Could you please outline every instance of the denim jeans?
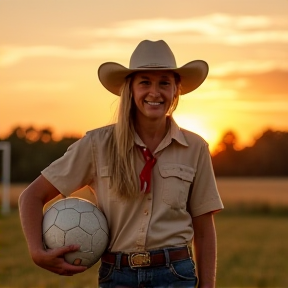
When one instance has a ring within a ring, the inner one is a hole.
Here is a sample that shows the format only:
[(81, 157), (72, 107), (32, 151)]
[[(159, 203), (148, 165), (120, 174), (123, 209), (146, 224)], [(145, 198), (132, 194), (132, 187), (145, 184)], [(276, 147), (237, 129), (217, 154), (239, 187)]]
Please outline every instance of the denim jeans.
[(197, 284), (197, 278), (195, 274), (195, 266), (193, 260), (189, 259), (168, 263), (166, 266), (136, 268), (124, 267), (120, 267), (117, 270), (115, 265), (106, 263), (102, 263), (99, 270), (99, 288), (115, 288), (117, 287), (126, 288), (146, 287), (152, 288), (178, 288), (182, 287), (189, 288), (195, 288)]

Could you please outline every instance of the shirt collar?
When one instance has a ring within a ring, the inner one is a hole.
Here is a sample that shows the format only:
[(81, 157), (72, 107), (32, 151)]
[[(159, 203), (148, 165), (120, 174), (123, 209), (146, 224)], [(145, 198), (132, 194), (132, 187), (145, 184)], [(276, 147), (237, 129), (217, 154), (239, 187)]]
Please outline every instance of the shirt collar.
[[(187, 147), (189, 146), (187, 142), (183, 133), (180, 128), (175, 121), (172, 116), (170, 118), (169, 116), (170, 122), (170, 126), (168, 131), (166, 135), (154, 152), (154, 154), (155, 154), (160, 151), (167, 147), (172, 141), (173, 139), (177, 141), (180, 144)], [(135, 144), (143, 147), (147, 147), (146, 146), (142, 140), (136, 132), (135, 130), (134, 133), (134, 140)]]
[(174, 139), (180, 144), (187, 147), (189, 146), (183, 133), (181, 129), (177, 124), (173, 118), (171, 117), (170, 116), (171, 124), (170, 128), (171, 134), (171, 138)]

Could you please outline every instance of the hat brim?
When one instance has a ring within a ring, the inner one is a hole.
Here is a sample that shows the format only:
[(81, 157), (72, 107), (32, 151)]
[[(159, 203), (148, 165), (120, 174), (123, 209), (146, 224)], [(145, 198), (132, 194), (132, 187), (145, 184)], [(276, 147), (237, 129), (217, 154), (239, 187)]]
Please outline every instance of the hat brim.
[(99, 67), (98, 72), (98, 76), (100, 81), (105, 88), (112, 93), (118, 96), (122, 95), (121, 94), (121, 88), (124, 83), (127, 76), (135, 72), (148, 71), (163, 70), (168, 71), (172, 71), (180, 75), (181, 81), (181, 95), (191, 92), (199, 87), (203, 83), (206, 78), (208, 74), (209, 69), (208, 65), (205, 61), (201, 60), (195, 60), (188, 63), (181, 67), (177, 68), (144, 68), (130, 69), (125, 67), (120, 64), (113, 62), (108, 62), (104, 63)]

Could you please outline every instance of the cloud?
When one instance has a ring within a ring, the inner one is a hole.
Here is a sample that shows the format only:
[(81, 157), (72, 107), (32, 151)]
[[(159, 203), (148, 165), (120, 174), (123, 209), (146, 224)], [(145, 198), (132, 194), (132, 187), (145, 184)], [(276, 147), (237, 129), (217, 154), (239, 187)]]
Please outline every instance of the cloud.
[(105, 27), (93, 29), (84, 29), (76, 31), (77, 35), (107, 39), (115, 38), (122, 39), (139, 38), (139, 35), (150, 38), (161, 35), (172, 35), (178, 38), (189, 35), (191, 37), (184, 39), (187, 41), (192, 38), (194, 43), (196, 39), (204, 43), (217, 43), (233, 45), (243, 45), (247, 44), (271, 42), (284, 43), (288, 43), (288, 32), (286, 28), (288, 27), (288, 20), (283, 18), (273, 18), (265, 16), (234, 16), (226, 14), (213, 14), (205, 16), (182, 19), (141, 19), (125, 21), (114, 23), (109, 27)]
[(26, 58), (33, 57), (56, 57), (74, 59), (100, 59), (108, 55), (112, 55), (116, 53), (121, 57), (121, 54), (125, 55), (127, 46), (124, 42), (119, 50), (119, 44), (118, 49), (114, 46), (109, 44), (105, 45), (105, 44), (92, 46), (82, 49), (73, 49), (61, 46), (24, 46), (20, 47), (14, 46), (6, 46), (1, 48), (0, 66), (4, 67), (13, 65)]
[[(254, 99), (258, 99), (262, 101), (269, 101), (273, 102), (279, 100), (283, 100), (287, 101), (288, 86), (287, 83), (288, 75), (288, 71), (280, 70), (276, 70), (263, 73), (259, 73), (243, 75), (244, 76), (238, 75), (230, 75), (227, 79), (234, 79), (238, 77), (244, 77), (247, 81), (247, 86), (237, 90), (242, 94), (242, 99), (246, 98), (250, 98), (252, 94)], [(288, 107), (287, 103), (286, 106)]]
[(244, 74), (251, 73), (266, 73), (272, 70), (286, 70), (287, 72), (287, 63), (283, 61), (281, 62), (273, 60), (263, 60), (261, 61), (257, 60), (253, 60), (247, 59), (245, 62), (241, 61), (230, 61), (224, 62), (219, 65), (215, 65), (210, 69), (209, 74), (212, 77), (223, 77), (228, 75), (235, 74), (239, 77)]
[(43, 91), (48, 92), (60, 92), (67, 91), (73, 87), (73, 84), (68, 82), (64, 82), (38, 81), (20, 81), (15, 83), (14, 83), (11, 89), (15, 91), (21, 91), (22, 93), (27, 92), (32, 92), (34, 91), (39, 92)]
[[(133, 51), (128, 39), (135, 39), (139, 40), (140, 34), (142, 39), (146, 38), (150, 39), (162, 37), (169, 39), (171, 43), (187, 45), (204, 44), (232, 45), (241, 46), (252, 44), (288, 44), (288, 19), (279, 17), (275, 18), (264, 16), (233, 16), (226, 14), (213, 14), (205, 16), (182, 19), (144, 19), (124, 21), (110, 24), (110, 26), (93, 29), (80, 29), (71, 32), (77, 45), (82, 42), (92, 41), (94, 44), (85, 47), (77, 48), (72, 48), (63, 46), (49, 45), (21, 46), (1, 46), (1, 51), (0, 66), (4, 67), (13, 65), (26, 58), (31, 57), (57, 57), (73, 59), (101, 59), (110, 58), (112, 54), (119, 59), (126, 58), (127, 51)], [(261, 65), (266, 67), (276, 65), (267, 61)], [(227, 62), (226, 67), (221, 68), (222, 72), (226, 69), (232, 69)]]

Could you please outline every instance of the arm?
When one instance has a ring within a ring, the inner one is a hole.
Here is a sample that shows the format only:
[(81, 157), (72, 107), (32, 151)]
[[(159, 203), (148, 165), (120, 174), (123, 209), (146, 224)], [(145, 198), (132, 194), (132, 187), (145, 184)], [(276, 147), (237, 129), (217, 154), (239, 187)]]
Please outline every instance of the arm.
[(42, 230), (43, 208), (46, 203), (61, 193), (49, 182), (41, 175), (24, 190), (20, 196), (19, 201), (20, 218), (23, 230), (31, 257), (35, 264), (52, 272), (63, 275), (72, 275), (86, 270), (86, 267), (82, 266), (74, 266), (64, 261), (63, 255), (69, 252), (76, 251), (80, 248), (75, 245), (53, 249), (45, 250), (43, 246), (42, 237)]
[(214, 223), (213, 213), (211, 212), (193, 218), (194, 236), (194, 246), (196, 265), (199, 281), (199, 288), (215, 288), (216, 272), (216, 235)]

